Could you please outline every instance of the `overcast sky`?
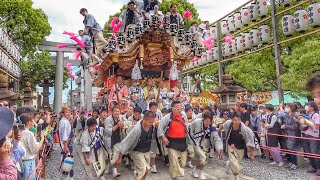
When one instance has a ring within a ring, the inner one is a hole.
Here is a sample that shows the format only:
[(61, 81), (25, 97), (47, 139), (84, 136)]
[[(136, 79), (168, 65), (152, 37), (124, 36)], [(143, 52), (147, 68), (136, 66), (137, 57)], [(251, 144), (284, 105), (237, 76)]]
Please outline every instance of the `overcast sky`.
[[(83, 17), (79, 14), (79, 10), (84, 7), (88, 9), (89, 13), (93, 15), (99, 23), (102, 28), (108, 19), (110, 15), (114, 14), (119, 11), (123, 4), (127, 4), (128, 0), (33, 0), (34, 4), (32, 5), (36, 8), (41, 8), (47, 15), (49, 19), (52, 29), (51, 35), (46, 39), (50, 41), (61, 42), (66, 42), (73, 43), (67, 36), (62, 34), (63, 31), (75, 32), (76, 33), (79, 29), (83, 29), (83, 23), (82, 25)], [(209, 22), (213, 22), (230, 12), (247, 1), (248, 0), (188, 0), (189, 2), (194, 3), (202, 20), (209, 20)], [(64, 90), (63, 101), (67, 101), (67, 95), (68, 90)], [(49, 89), (52, 93), (50, 97), (50, 104), (53, 100), (53, 88)], [(73, 72), (77, 71), (75, 68)]]

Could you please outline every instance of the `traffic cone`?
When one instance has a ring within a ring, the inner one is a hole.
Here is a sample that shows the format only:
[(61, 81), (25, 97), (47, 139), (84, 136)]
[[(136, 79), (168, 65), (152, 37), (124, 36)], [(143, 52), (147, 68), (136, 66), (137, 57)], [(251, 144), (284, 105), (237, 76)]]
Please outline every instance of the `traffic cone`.
[(55, 143), (59, 143), (59, 140), (58, 133), (55, 133), (54, 136), (54, 141)]

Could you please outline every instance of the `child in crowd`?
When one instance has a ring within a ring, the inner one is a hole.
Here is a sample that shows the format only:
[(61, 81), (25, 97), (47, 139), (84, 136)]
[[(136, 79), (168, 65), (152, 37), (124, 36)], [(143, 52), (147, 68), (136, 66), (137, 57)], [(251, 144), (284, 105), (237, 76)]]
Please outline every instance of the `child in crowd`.
[(270, 158), (269, 153), (269, 152), (266, 148), (265, 150), (266, 144), (266, 139), (265, 137), (267, 132), (267, 128), (265, 127), (266, 119), (262, 119), (260, 122), (260, 128), (261, 126), (260, 133), (258, 135), (260, 138), (260, 145), (262, 146), (263, 152), (265, 155), (268, 160)]

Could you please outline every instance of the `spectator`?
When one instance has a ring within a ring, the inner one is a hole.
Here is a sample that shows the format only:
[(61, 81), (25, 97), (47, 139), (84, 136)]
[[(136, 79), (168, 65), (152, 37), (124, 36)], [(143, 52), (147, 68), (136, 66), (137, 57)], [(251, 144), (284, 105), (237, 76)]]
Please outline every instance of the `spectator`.
[[(290, 104), (286, 104), (285, 109), (285, 111), (288, 115), (286, 119), (284, 121), (284, 125), (280, 126), (282, 127), (280, 128), (285, 130), (285, 134), (289, 136), (294, 136), (299, 137), (301, 136), (301, 132), (299, 126), (298, 119), (296, 114), (297, 108), (296, 104), (288, 103)], [(300, 147), (301, 142), (300, 139), (294, 138), (287, 138), (286, 141), (286, 148), (289, 150), (293, 151), (297, 151)], [(289, 167), (294, 170), (298, 168), (297, 155), (289, 154)]]
[(23, 180), (35, 180), (36, 178), (36, 173), (31, 174), (33, 173), (31, 172), (35, 170), (36, 164), (36, 157), (43, 144), (44, 140), (44, 136), (42, 132), (38, 132), (40, 135), (40, 141), (38, 144), (37, 142), (33, 132), (32, 133), (29, 129), (34, 126), (34, 118), (33, 114), (27, 113), (23, 113), (20, 117), (22, 122), (25, 126), (25, 130), (22, 131), (22, 137), (21, 141), (22, 145), (26, 150), (26, 154), (22, 162), (23, 166)]
[(11, 110), (8, 109), (3, 107), (0, 107), (0, 115), (1, 113), (0, 120), (1, 125), (0, 130), (0, 179), (3, 180), (16, 180), (17, 178), (17, 169), (12, 159), (10, 158), (11, 154), (11, 143), (8, 141), (6, 141), (6, 136), (10, 131), (14, 122), (14, 116)]
[[(318, 112), (318, 108), (315, 102), (313, 101), (306, 103), (305, 109), (311, 119), (309, 120), (312, 121), (314, 123), (316, 130), (315, 132), (310, 125), (305, 121), (301, 124), (309, 126), (305, 132), (304, 130), (304, 137), (309, 138), (319, 138), (319, 131), (320, 119), (320, 115), (316, 112)], [(304, 140), (304, 151), (307, 153), (315, 154), (319, 154), (318, 148), (319, 142), (315, 140)], [(320, 176), (320, 166), (319, 161), (315, 158), (310, 158), (309, 156), (309, 160), (312, 168), (307, 171), (309, 173), (316, 173), (317, 176)]]
[(241, 118), (241, 122), (243, 123), (248, 127), (252, 126), (250, 124), (250, 112), (247, 110), (248, 106), (246, 103), (241, 103), (240, 106)]
[[(267, 135), (267, 147), (272, 148), (274, 148), (274, 150), (270, 150), (271, 155), (273, 158), (273, 162), (272, 162), (268, 164), (273, 165), (278, 164), (279, 168), (280, 167), (284, 165), (284, 163), (279, 150), (277, 149), (279, 145), (279, 136), (273, 135)], [(277, 115), (275, 114), (274, 113), (274, 106), (270, 104), (267, 104), (266, 107), (268, 114), (270, 114), (265, 125), (265, 126), (268, 130), (267, 129), (267, 133), (276, 134), (281, 134), (281, 130)]]

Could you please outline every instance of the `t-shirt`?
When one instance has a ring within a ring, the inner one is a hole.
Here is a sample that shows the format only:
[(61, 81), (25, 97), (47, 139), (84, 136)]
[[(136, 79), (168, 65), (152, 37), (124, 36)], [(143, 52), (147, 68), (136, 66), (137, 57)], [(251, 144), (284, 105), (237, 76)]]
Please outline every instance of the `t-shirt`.
[(71, 125), (69, 121), (69, 120), (64, 117), (62, 117), (62, 118), (59, 122), (59, 134), (60, 144), (62, 148), (64, 146), (63, 143), (64, 141), (68, 142), (70, 137), (71, 131), (72, 130)]
[(229, 141), (228, 139), (228, 144), (230, 145), (234, 144), (237, 149), (245, 149), (246, 146), (245, 141), (243, 138), (243, 137), (240, 133), (240, 128), (236, 130), (232, 130), (230, 134)]
[[(309, 113), (309, 116), (312, 117), (310, 120), (311, 121), (315, 124), (313, 125), (320, 125), (320, 115), (317, 113)], [(319, 137), (319, 131), (316, 133), (314, 132), (310, 126), (309, 127), (304, 133), (311, 136), (315, 137)]]
[(25, 155), (23, 159), (26, 160), (34, 159), (36, 157), (38, 150), (38, 142), (37, 144), (36, 139), (33, 132), (32, 132), (27, 129), (26, 129), (22, 131), (21, 136), (22, 136), (21, 141), (21, 145), (23, 146), (26, 151)]
[(241, 114), (241, 122), (245, 123), (247, 121), (251, 122), (250, 121), (250, 114), (248, 111)]

